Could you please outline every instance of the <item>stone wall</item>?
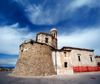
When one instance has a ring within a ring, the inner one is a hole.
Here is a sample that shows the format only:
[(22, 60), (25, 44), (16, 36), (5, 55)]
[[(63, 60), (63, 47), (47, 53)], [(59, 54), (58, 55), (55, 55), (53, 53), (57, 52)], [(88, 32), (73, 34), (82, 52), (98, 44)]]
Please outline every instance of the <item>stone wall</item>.
[(37, 42), (33, 42), (32, 45), (29, 41), (28, 43), (25, 43), (20, 46), (19, 58), (18, 58), (14, 71), (13, 70), (12, 75), (23, 76), (45, 76), (52, 75), (56, 74), (53, 63), (52, 56), (51, 47), (47, 45), (38, 43)]

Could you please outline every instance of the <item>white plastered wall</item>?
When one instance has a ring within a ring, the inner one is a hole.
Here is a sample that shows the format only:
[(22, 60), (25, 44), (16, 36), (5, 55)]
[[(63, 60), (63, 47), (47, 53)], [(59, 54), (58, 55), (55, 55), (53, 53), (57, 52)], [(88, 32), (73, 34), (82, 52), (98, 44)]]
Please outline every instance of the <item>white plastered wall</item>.
[[(96, 66), (96, 61), (94, 55), (94, 53), (90, 51), (78, 50), (74, 50), (74, 48), (71, 52), (71, 59), (73, 67), (78, 66), (88, 66), (92, 67)], [(78, 56), (80, 56), (81, 61), (78, 60)], [(90, 60), (90, 58), (91, 56), (93, 61)]]
[(45, 38), (48, 38), (48, 43), (45, 44), (47, 44), (51, 46), (52, 46), (52, 37), (48, 35), (43, 34), (39, 34), (37, 40), (37, 42), (44, 43), (45, 43)]
[[(64, 56), (64, 52), (62, 51), (52, 51), (52, 55), (53, 61), (55, 68), (56, 73), (57, 71), (57, 75), (66, 74), (72, 74), (73, 72), (71, 61), (71, 59), (70, 52), (68, 52), (66, 53), (66, 57)], [(64, 62), (68, 62), (68, 67), (66, 69), (64, 66)]]
[(52, 57), (55, 69), (56, 73), (58, 68), (59, 70), (61, 67), (60, 56), (58, 51), (52, 51)]

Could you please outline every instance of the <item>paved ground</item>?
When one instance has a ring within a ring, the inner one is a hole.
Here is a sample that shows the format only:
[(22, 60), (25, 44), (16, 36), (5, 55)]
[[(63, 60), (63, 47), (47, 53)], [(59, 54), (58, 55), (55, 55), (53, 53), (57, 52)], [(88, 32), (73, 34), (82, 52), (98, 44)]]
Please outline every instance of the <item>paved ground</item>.
[(40, 77), (17, 77), (11, 76), (8, 74), (12, 72), (0, 72), (0, 84), (100, 84), (100, 72), (94, 72), (80, 73), (75, 74), (71, 75), (64, 75), (54, 76)]

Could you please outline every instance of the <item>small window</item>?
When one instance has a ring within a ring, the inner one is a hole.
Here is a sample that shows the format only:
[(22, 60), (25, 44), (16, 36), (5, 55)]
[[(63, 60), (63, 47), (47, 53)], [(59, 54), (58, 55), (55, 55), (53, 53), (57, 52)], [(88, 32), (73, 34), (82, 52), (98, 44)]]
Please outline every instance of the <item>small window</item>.
[(93, 61), (92, 58), (93, 57), (90, 57), (91, 63)]
[(78, 61), (81, 61), (80, 56), (78, 56)]
[(54, 36), (55, 38), (55, 34), (54, 32)]
[(67, 62), (64, 62), (64, 66), (66, 69), (67, 65)]
[(45, 38), (45, 43), (48, 43), (48, 38)]
[(64, 52), (64, 56), (66, 57), (66, 52)]

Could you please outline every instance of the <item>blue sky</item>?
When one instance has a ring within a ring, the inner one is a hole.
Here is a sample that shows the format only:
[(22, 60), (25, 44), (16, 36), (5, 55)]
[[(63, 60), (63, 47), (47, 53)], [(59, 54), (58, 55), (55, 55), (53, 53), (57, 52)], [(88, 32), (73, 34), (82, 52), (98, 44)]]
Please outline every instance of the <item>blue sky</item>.
[(100, 0), (0, 0), (0, 66), (15, 66), (16, 62), (18, 58), (19, 50), (19, 45), (25, 40), (33, 39), (34, 41), (36, 38), (36, 34), (41, 31), (49, 33), (52, 28), (56, 28), (58, 32), (58, 47), (59, 49), (63, 47), (63, 46), (67, 46), (83, 48), (90, 49), (94, 49), (94, 55), (100, 55)]

